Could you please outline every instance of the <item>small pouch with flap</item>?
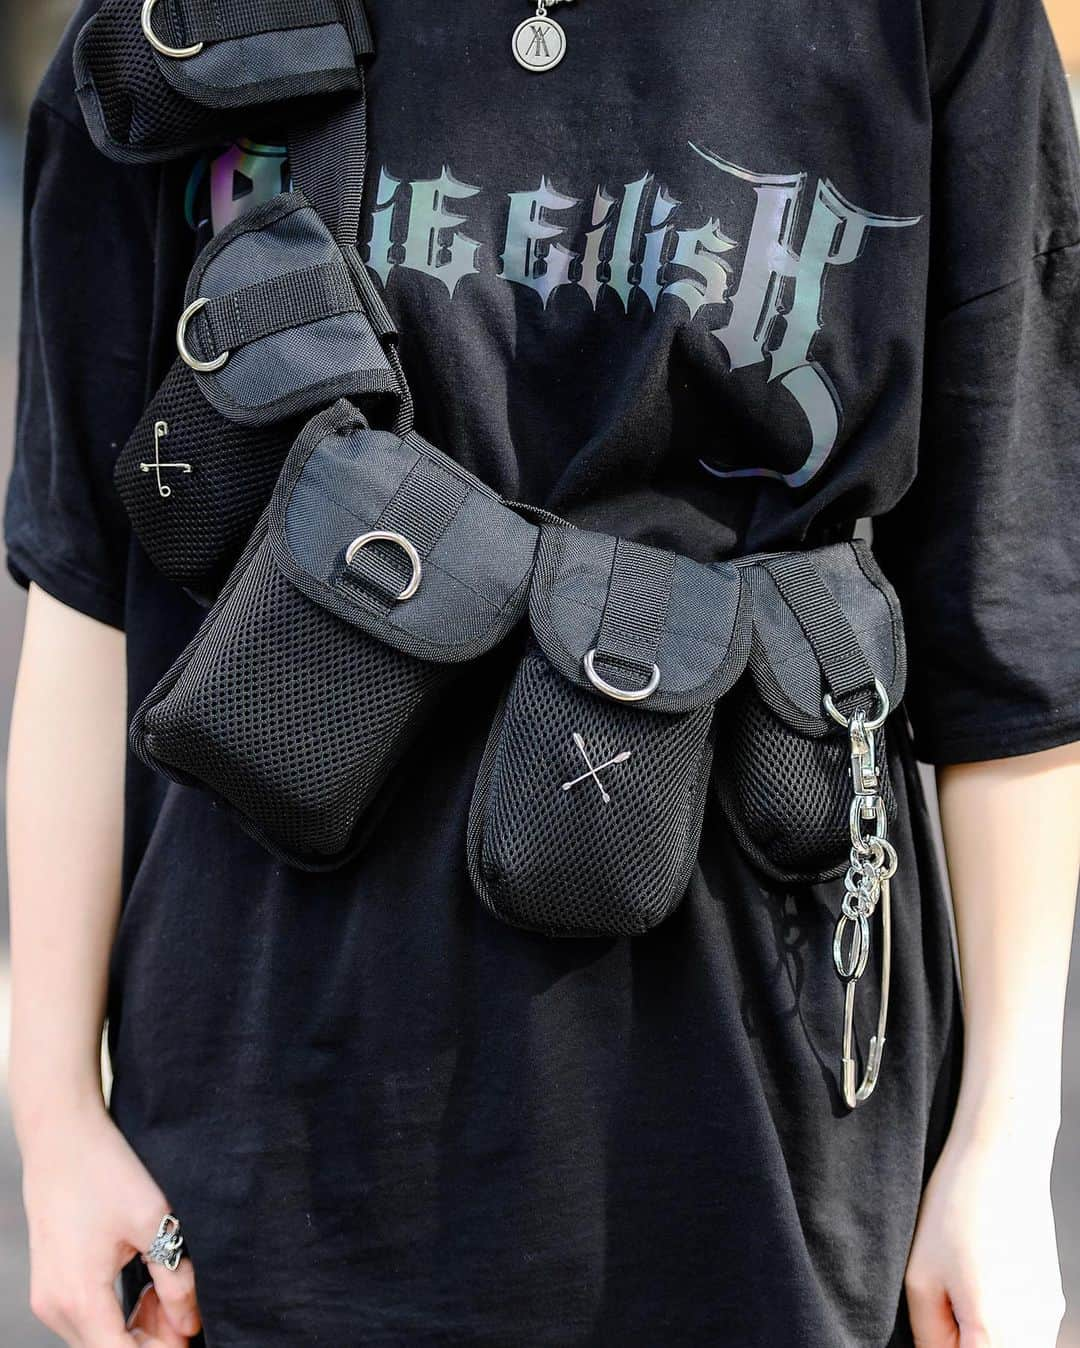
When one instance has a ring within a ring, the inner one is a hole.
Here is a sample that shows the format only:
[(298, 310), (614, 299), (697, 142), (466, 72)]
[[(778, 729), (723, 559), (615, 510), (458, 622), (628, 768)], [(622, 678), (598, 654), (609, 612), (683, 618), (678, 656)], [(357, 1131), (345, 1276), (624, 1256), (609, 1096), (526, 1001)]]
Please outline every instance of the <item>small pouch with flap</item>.
[(468, 831), (468, 863), (473, 886), (489, 911), (511, 924), (556, 936), (597, 936), (640, 933), (661, 922), (681, 902), (696, 860), (708, 787), (716, 703), (740, 676), (748, 655), (749, 625), (739, 572), (733, 564), (708, 565), (623, 539), (566, 527), (543, 527), (530, 599), (531, 640), (492, 728), (474, 792)]
[(362, 60), (372, 52), (371, 34), (361, 0), (106, 0), (78, 34), (74, 54), (76, 91), (89, 132), (100, 150), (119, 162), (142, 163), (181, 157), (243, 134), (255, 136), (265, 127), (293, 119), (298, 102), (362, 89)]
[(455, 669), (491, 650), (524, 615), (538, 530), (447, 457), (417, 436), (375, 430), (344, 400), (312, 418), (292, 448), (272, 498), (237, 566), (195, 637), (136, 713), (131, 730), (132, 748), (142, 760), (175, 780), (202, 788), (236, 814), (247, 831), (284, 860), (306, 869), (329, 869), (346, 861), (362, 843), (365, 818), (387, 778), (423, 725)]
[(354, 248), (340, 246), (302, 192), (284, 193), (229, 225), (201, 254), (189, 279), (185, 310), (178, 327), (179, 356), (115, 463), (114, 481), (136, 533), (157, 569), (200, 597), (213, 597), (238, 555), (269, 498), (288, 451), (308, 414), (343, 395), (356, 400), (372, 423), (394, 424), (402, 403), (393, 324)]
[(769, 878), (786, 884), (823, 882), (843, 874), (852, 848), (852, 746), (844, 722), (861, 709), (875, 741), (882, 804), (890, 821), (897, 806), (888, 773), (885, 739), (889, 718), (903, 698), (906, 664), (902, 619), (897, 596), (879, 569), (866, 541), (856, 540), (803, 551), (781, 552), (738, 559), (750, 597), (753, 634), (748, 671), (720, 710), (718, 730), (728, 748), (715, 767), (715, 790), (732, 831), (748, 858)]

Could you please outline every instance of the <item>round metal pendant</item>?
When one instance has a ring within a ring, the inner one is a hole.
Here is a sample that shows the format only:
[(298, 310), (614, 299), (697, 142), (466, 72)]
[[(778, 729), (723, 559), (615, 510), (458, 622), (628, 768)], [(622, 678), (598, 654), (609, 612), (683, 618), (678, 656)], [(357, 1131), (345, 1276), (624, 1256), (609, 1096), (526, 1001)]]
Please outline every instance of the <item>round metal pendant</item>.
[(543, 72), (553, 69), (562, 59), (566, 50), (566, 35), (561, 25), (551, 18), (535, 16), (519, 24), (513, 35), (512, 48), (515, 58), (524, 69), (535, 72)]

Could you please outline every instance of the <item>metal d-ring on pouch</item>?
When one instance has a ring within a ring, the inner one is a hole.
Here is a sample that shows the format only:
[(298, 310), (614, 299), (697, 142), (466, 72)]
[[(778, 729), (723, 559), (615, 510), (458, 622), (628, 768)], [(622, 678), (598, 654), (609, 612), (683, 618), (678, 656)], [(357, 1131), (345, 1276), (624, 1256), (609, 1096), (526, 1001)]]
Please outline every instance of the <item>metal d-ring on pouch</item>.
[[(899, 602), (864, 541), (857, 540), (804, 551), (782, 552), (738, 559), (749, 595), (753, 632), (748, 673), (722, 705), (718, 719), (727, 750), (713, 775), (717, 797), (733, 834), (750, 861), (771, 881), (785, 886), (821, 883), (844, 876), (844, 891), (833, 944), (833, 962), (845, 988), (842, 1066), (843, 1097), (852, 1109), (872, 1093), (881, 1067), (891, 974), (891, 880), (898, 860), (887, 831), (897, 812), (885, 748), (886, 722), (903, 697), (907, 661)], [(880, 995), (877, 1029), (867, 1048), (863, 1080), (859, 1083), (855, 1039), (855, 988), (868, 969), (872, 953), (872, 921), (881, 912)]]
[(626, 935), (644, 931), (664, 920), (682, 900), (697, 858), (711, 765), (715, 706), (745, 668), (749, 638), (748, 612), (738, 570), (731, 564), (706, 566), (672, 553), (585, 530), (549, 525), (543, 527), (530, 596), (531, 638), (492, 727), (473, 795), (468, 832), (468, 869), (479, 898), (494, 915), (514, 925), (556, 936)]
[(132, 747), (144, 762), (173, 779), (205, 790), (254, 837), (288, 863), (310, 870), (343, 865), (362, 843), (373, 805), (456, 671), (496, 646), (524, 616), (538, 531), (481, 483), (419, 436), (372, 429), (352, 404), (341, 400), (313, 418), (298, 437), (252, 538), (195, 637), (137, 711), (131, 730)]

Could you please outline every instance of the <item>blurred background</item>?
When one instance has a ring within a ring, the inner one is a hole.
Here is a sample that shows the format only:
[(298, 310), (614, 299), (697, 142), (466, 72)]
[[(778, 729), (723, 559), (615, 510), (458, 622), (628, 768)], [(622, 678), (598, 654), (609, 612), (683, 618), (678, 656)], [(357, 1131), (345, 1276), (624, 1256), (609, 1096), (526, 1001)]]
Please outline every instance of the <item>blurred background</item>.
[[(0, 484), (6, 481), (10, 459), (16, 371), (20, 163), (23, 120), (37, 81), (77, 0), (0, 0)], [(1068, 1014), (1064, 1121), (1055, 1170), (1056, 1202), (1066, 1290), (1071, 1305), (1059, 1348), (1080, 1348), (1080, 948), (1075, 948)], [(7, 1348), (53, 1348), (60, 1342), (34, 1321), (26, 1307), (27, 1265), (18, 1165), (4, 1094), (0, 1089), (0, 1347)], [(0, 576), (0, 748), (6, 744), (10, 693), (16, 666), (23, 605), (22, 593)], [(1074, 102), (1080, 118), (1080, 5), (1077, 0), (1045, 0), (1071, 77)], [(6, 1078), (8, 962), (6, 944), (6, 892), (0, 872), (0, 1088)]]

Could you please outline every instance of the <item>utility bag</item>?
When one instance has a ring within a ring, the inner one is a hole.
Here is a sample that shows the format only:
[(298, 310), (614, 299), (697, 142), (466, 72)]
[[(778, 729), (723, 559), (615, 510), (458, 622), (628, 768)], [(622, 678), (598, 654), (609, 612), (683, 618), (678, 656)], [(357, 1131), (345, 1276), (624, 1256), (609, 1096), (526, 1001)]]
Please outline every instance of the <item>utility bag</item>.
[(106, 0), (79, 32), (74, 53), (76, 91), (90, 135), (102, 153), (120, 162), (145, 163), (178, 158), (243, 134), (256, 135), (262, 127), (293, 122), (310, 100), (363, 89), (362, 61), (372, 52), (371, 34), (361, 0)]
[(741, 675), (749, 651), (749, 623), (739, 570), (731, 564), (707, 566), (677, 555), (602, 534), (551, 525), (542, 528), (529, 605), (532, 637), (491, 730), (474, 791), (468, 830), (468, 867), (476, 893), (494, 915), (514, 925), (556, 936), (622, 935), (645, 931), (665, 919), (681, 901), (697, 857), (712, 758), (715, 704)]
[(719, 711), (719, 727), (727, 748), (715, 774), (716, 793), (734, 837), (753, 864), (772, 880), (786, 884), (823, 882), (843, 874), (851, 851), (852, 750), (846, 722), (860, 708), (875, 739), (876, 761), (886, 822), (895, 820), (896, 804), (884, 751), (888, 719), (903, 699), (906, 665), (903, 625), (898, 599), (864, 541), (857, 540), (804, 551), (748, 556), (737, 561), (748, 592), (753, 633), (748, 672)]
[(520, 620), (526, 608), (538, 531), (476, 479), (412, 431), (404, 436), (370, 428), (358, 410), (342, 400), (310, 421), (293, 446), (272, 497), (243, 555), (193, 640), (141, 705), (133, 720), (130, 743), (141, 760), (177, 781), (202, 788), (238, 818), (250, 834), (283, 859), (304, 869), (329, 869), (347, 861), (361, 845), (366, 814), (457, 668), (491, 650)]
[(340, 245), (302, 192), (283, 193), (229, 225), (200, 255), (191, 274), (177, 336), (180, 354), (113, 467), (114, 480), (135, 532), (157, 569), (202, 599), (213, 597), (238, 555), (267, 502), (290, 446), (310, 412), (344, 395), (355, 399), (372, 422), (395, 424), (402, 409), (402, 381), (392, 346), (397, 333), (354, 247)]

